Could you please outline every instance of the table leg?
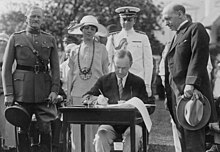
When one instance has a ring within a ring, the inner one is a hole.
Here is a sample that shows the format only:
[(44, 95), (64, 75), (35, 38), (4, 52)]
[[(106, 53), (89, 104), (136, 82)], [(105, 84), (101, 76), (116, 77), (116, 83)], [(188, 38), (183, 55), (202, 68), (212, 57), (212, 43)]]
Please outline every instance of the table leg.
[(85, 124), (81, 124), (81, 152), (85, 152)]
[(131, 144), (131, 152), (135, 152), (135, 145), (136, 147), (135, 142), (135, 125), (134, 121), (132, 122), (131, 122), (130, 126), (130, 130), (131, 138), (130, 136)]
[(67, 132), (68, 122), (67, 124), (64, 120), (63, 123), (63, 138), (64, 136), (63, 141), (63, 152), (66, 152), (67, 150)]
[(148, 136), (146, 130), (146, 128), (144, 123), (142, 123), (142, 128), (143, 136), (142, 134), (143, 138), (143, 152), (147, 152), (147, 142), (146, 137)]

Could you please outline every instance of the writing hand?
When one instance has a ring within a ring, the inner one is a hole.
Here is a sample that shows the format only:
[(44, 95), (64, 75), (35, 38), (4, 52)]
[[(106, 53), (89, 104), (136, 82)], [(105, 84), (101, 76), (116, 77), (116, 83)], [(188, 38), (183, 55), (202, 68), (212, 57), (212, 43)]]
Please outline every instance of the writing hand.
[(94, 103), (97, 99), (97, 96), (89, 95), (85, 95), (83, 98), (82, 104), (83, 103), (85, 105), (89, 105)]

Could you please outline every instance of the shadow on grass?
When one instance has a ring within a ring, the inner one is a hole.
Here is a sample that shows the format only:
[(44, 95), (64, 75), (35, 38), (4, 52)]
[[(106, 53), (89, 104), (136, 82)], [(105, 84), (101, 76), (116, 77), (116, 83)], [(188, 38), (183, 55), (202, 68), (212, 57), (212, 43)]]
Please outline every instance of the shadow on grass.
[(153, 144), (150, 144), (149, 147), (148, 152), (175, 152), (174, 146), (167, 145), (163, 145), (155, 144), (157, 145)]
[(155, 145), (159, 144), (162, 145), (173, 145), (172, 127), (170, 121), (170, 115), (168, 111), (164, 109), (164, 101), (160, 100), (157, 100), (156, 103), (156, 108), (155, 112), (151, 115), (152, 125), (152, 129), (149, 136), (149, 143)]

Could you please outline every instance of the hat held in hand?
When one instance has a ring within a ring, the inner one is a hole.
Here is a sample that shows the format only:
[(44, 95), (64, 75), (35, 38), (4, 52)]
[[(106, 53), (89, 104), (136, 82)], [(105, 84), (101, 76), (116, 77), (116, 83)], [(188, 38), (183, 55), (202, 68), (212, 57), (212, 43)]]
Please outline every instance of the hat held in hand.
[(5, 109), (5, 117), (8, 122), (17, 127), (21, 127), (22, 129), (26, 129), (28, 128), (31, 121), (31, 117), (27, 110), (20, 105), (16, 103), (14, 105), (10, 106)]
[(177, 109), (176, 113), (177, 115), (177, 119), (181, 126), (186, 129), (191, 130), (196, 130), (200, 129), (205, 126), (208, 122), (211, 114), (211, 107), (209, 102), (207, 98), (201, 94), (202, 98), (201, 96), (198, 100), (195, 96), (195, 94), (190, 98), (192, 99), (189, 99), (182, 97), (181, 98), (177, 105)]

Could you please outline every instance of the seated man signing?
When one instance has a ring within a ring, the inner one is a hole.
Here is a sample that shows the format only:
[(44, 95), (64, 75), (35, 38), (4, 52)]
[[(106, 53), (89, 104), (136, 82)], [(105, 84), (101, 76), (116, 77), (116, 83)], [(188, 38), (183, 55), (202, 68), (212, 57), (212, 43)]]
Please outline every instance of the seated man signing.
[[(137, 76), (129, 72), (129, 70), (132, 64), (132, 56), (130, 52), (126, 50), (118, 50), (114, 56), (114, 60), (115, 72), (110, 73), (99, 78), (96, 83), (91, 89), (90, 91), (85, 94), (84, 99), (86, 100), (91, 99), (95, 99), (92, 97), (101, 95), (102, 93), (109, 105), (110, 104), (117, 104), (119, 100), (125, 102), (133, 97), (137, 97), (145, 103), (149, 102), (148, 101), (148, 95), (146, 91), (144, 80)], [(129, 126), (125, 125), (101, 125), (98, 130), (95, 139), (94, 138), (95, 150), (97, 152), (110, 152), (112, 143), (119, 136), (117, 135), (122, 135), (123, 139), (123, 152), (130, 152), (130, 130)], [(136, 152), (137, 152), (140, 147), (140, 143), (142, 135), (142, 130), (141, 126), (137, 125), (135, 127), (136, 140), (135, 138), (136, 144)]]

